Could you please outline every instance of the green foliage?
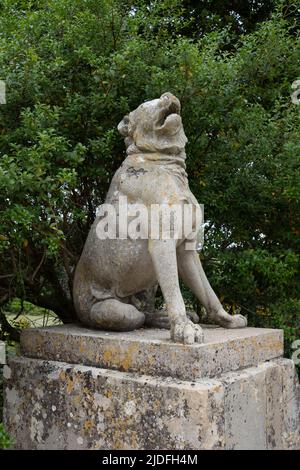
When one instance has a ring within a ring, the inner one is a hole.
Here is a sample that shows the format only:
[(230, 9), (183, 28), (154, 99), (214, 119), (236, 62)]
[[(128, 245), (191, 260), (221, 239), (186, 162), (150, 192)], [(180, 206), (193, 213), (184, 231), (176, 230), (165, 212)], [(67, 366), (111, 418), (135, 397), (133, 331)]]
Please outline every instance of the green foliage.
[[(219, 27), (211, 27), (217, 17), (224, 18), (222, 11), (212, 11), (221, 2), (206, 2), (209, 13), (205, 24), (203, 13), (193, 3), (176, 0), (160, 1), (82, 0), (20, 1), (4, 0), (0, 20), (0, 69), (7, 86), (7, 104), (0, 107), (0, 298), (3, 304), (16, 296), (53, 311), (65, 322), (73, 318), (71, 293), (73, 270), (94, 217), (96, 206), (103, 202), (112, 175), (124, 158), (124, 145), (115, 128), (123, 116), (144, 100), (153, 98), (168, 90), (177, 95), (182, 103), (183, 120), (189, 141), (187, 164), (191, 188), (198, 200), (205, 205), (207, 225), (205, 246), (201, 256), (212, 284), (227, 306), (248, 315), (251, 324), (284, 327), (288, 343), (299, 334), (300, 302), (299, 292), (300, 214), (299, 142), (300, 124), (300, 107), (290, 103), (291, 83), (299, 77), (300, 44), (296, 20), (300, 7), (299, 2), (276, 1), (277, 9), (271, 16), (273, 2), (259, 2), (247, 13), (241, 2), (236, 2), (245, 25), (239, 29), (232, 13)], [(197, 24), (198, 13), (202, 15), (201, 31), (189, 33), (189, 27)]]
[(10, 437), (5, 431), (1, 422), (0, 425), (0, 449), (7, 449), (11, 447), (12, 443), (12, 441)]
[(226, 0), (184, 0), (183, 3), (185, 7), (186, 16), (190, 17), (190, 21), (189, 28), (185, 30), (186, 35), (200, 36), (208, 32), (219, 30), (226, 27), (230, 27), (234, 39), (239, 34), (249, 32), (256, 28), (258, 23), (269, 18), (276, 5), (276, 0), (266, 0), (262, 1), (256, 0), (247, 1), (241, 0), (230, 1)]
[(7, 449), (13, 444), (12, 440), (5, 430), (2, 421), (3, 399), (3, 374), (2, 376), (3, 370), (3, 366), (0, 365), (0, 449)]

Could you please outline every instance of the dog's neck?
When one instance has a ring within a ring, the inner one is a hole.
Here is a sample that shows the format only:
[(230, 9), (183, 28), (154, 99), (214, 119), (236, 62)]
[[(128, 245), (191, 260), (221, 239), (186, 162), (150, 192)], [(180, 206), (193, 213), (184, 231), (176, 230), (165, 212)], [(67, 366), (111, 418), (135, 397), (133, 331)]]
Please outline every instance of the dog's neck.
[(188, 179), (186, 171), (185, 157), (185, 153), (179, 155), (151, 152), (147, 153), (143, 153), (129, 154), (121, 166), (125, 169), (130, 167), (134, 167), (136, 169), (141, 169), (145, 171), (152, 171), (155, 169), (162, 173), (166, 173), (170, 176), (176, 178), (180, 183), (181, 188), (188, 189)]
[(177, 154), (157, 152), (141, 152), (131, 153), (127, 154), (125, 161), (131, 164), (139, 165), (156, 164), (164, 166), (165, 165), (174, 165), (180, 168), (185, 170), (186, 168), (185, 159), (186, 161), (186, 155), (184, 151)]
[(144, 159), (151, 161), (157, 161), (161, 160), (164, 161), (169, 158), (169, 159), (174, 157), (179, 162), (180, 166), (184, 166), (180, 163), (186, 159), (185, 148), (185, 140), (180, 141), (180, 139), (175, 142), (167, 141), (162, 138), (161, 145), (153, 145), (153, 142), (145, 140), (142, 146), (138, 146), (131, 137), (126, 137), (125, 141), (127, 157), (137, 155), (143, 156)]

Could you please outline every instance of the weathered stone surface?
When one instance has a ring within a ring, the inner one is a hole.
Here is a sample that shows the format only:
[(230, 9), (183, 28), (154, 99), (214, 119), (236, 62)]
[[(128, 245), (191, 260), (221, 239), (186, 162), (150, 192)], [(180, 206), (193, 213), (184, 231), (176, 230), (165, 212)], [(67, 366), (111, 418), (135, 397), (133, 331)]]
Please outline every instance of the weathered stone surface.
[(241, 330), (227, 330), (220, 328), (204, 328), (205, 343), (198, 345), (175, 344), (169, 340), (165, 330), (142, 330), (132, 333), (106, 333), (70, 326), (26, 330), (22, 335), (22, 349), (24, 356), (11, 359), (5, 370), (4, 422), (7, 430), (16, 439), (16, 448), (29, 449), (275, 449), (300, 449), (300, 408), (299, 385), (293, 361), (279, 357), (282, 352), (282, 331), (248, 328)]
[[(284, 422), (286, 411), (286, 404), (284, 400), (282, 368), (277, 362), (270, 361), (262, 364), (233, 373), (223, 374), (220, 379), (224, 387), (226, 448), (238, 450), (247, 449), (255, 450), (270, 449), (281, 449), (285, 447), (287, 436), (292, 437), (290, 432), (283, 435)], [(289, 368), (292, 361), (286, 360)]]
[(267, 449), (266, 436), (266, 378), (265, 371), (259, 366), (255, 368), (250, 368), (240, 372), (230, 373), (221, 378), (225, 389), (225, 423), (226, 445), (227, 449), (238, 449), (236, 450), (249, 449)]
[(268, 448), (281, 449), (284, 445), (284, 439), (283, 434), (285, 406), (283, 402), (283, 385), (282, 370), (274, 361), (265, 364), (266, 382), (266, 387), (265, 391), (266, 399), (266, 424), (267, 428), (266, 439), (266, 444)]
[(19, 358), (11, 361), (6, 368), (5, 421), (6, 429), (16, 438), (16, 448), (29, 449), (177, 449), (222, 448), (225, 444), (223, 413), (223, 389), (221, 383), (215, 380), (207, 380), (195, 383), (181, 381), (170, 378), (157, 378), (82, 366), (24, 358)]
[[(299, 402), (295, 395), (297, 383), (286, 383), (287, 375), (292, 371), (292, 361), (268, 362), (240, 371), (223, 374), (217, 379), (201, 379), (194, 382), (180, 380), (169, 377), (155, 377), (56, 362), (21, 357), (13, 359), (5, 369), (6, 380), (4, 418), (6, 428), (16, 440), (16, 448), (29, 449), (245, 449), (299, 449)], [(292, 410), (287, 406), (291, 400), (295, 400)], [(284, 395), (289, 387), (292, 396)]]
[(283, 415), (284, 417), (282, 426), (283, 438), (283, 444), (286, 449), (300, 449), (300, 387), (297, 373), (293, 361), (281, 358), (274, 361), (280, 368), (282, 380), (282, 398), (281, 396)]
[(170, 342), (168, 330), (144, 329), (132, 332), (120, 333), (98, 331), (71, 325), (56, 327), (28, 329), (23, 331), (21, 337), (21, 349), (23, 354), (28, 357), (88, 365), (117, 370), (157, 376), (170, 376), (179, 378), (183, 380), (194, 380), (204, 377), (215, 377), (225, 372), (232, 371), (255, 365), (268, 360), (282, 356), (283, 352), (283, 336), (281, 330), (250, 328), (231, 330), (216, 327), (210, 328), (203, 327), (204, 333), (204, 344), (186, 345), (178, 344)]
[(260, 364), (256, 367), (249, 368), (233, 373), (224, 374), (219, 378), (224, 388), (225, 418), (225, 440), (227, 449), (274, 449), (300, 449), (300, 395), (298, 378), (293, 361), (281, 358)]

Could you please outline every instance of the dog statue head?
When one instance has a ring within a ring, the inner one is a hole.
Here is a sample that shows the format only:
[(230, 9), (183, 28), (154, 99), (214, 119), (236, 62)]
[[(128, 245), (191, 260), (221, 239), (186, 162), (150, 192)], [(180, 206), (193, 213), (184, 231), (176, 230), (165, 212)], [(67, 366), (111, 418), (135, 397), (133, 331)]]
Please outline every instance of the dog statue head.
[(142, 153), (147, 153), (151, 152), (185, 156), (184, 151), (187, 140), (184, 131), (180, 114), (180, 102), (172, 93), (166, 92), (160, 98), (145, 102), (133, 111), (124, 117), (118, 126), (118, 130), (125, 139), (125, 144), (127, 148), (127, 154)]

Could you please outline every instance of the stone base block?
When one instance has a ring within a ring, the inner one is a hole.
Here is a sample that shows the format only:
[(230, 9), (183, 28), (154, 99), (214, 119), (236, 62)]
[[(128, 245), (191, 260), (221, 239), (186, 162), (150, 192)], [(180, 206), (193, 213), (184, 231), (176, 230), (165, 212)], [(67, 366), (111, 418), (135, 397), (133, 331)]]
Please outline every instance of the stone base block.
[[(165, 357), (165, 368), (170, 372), (168, 376), (158, 375), (159, 367), (147, 362), (146, 357), (140, 357), (126, 363), (128, 371), (124, 371), (124, 361), (121, 365), (120, 356), (126, 353), (122, 338), (134, 338), (133, 333), (121, 334), (110, 358), (111, 369), (102, 366), (108, 359), (100, 355), (98, 361), (101, 366), (73, 364), (66, 354), (67, 345), (59, 352), (65, 361), (46, 360), (57, 339), (51, 338), (51, 330), (47, 329), (48, 341), (40, 336), (44, 330), (38, 329), (30, 347), (27, 335), (34, 335), (34, 329), (25, 334), (26, 340), (22, 345), (23, 353), (44, 357), (21, 357), (12, 359), (5, 369), (5, 393), (4, 418), (6, 430), (15, 438), (15, 447), (19, 449), (180, 449), (271, 449), (300, 448), (299, 399), (299, 389), (293, 362), (279, 357), (258, 363), (256, 358), (270, 355), (270, 329), (267, 338), (269, 345), (265, 348), (261, 337), (255, 340), (259, 350), (253, 358), (253, 364), (242, 339), (238, 339), (237, 330), (232, 334), (236, 341), (240, 341), (241, 357), (247, 358), (250, 365), (239, 370), (229, 370), (230, 360), (224, 356), (223, 372), (212, 378), (207, 364), (202, 369), (187, 360), (198, 355), (200, 364), (206, 349), (218, 348), (211, 329), (206, 336), (207, 342), (203, 345), (184, 346), (157, 339), (158, 332), (147, 333), (147, 342), (135, 339), (139, 353), (146, 356), (151, 349), (151, 340), (156, 345), (153, 349), (160, 358), (159, 340), (163, 342), (163, 348), (175, 351), (175, 357), (185, 357), (185, 372), (181, 374), (180, 364), (168, 363)], [(90, 332), (90, 356), (89, 351), (89, 341), (85, 338), (82, 349), (83, 362), (96, 361), (95, 341), (99, 339), (99, 332)], [(250, 344), (249, 336), (259, 337), (259, 332), (245, 329), (242, 333)], [(274, 356), (281, 351), (278, 345), (278, 332), (275, 331), (273, 351)], [(101, 333), (100, 352), (109, 351), (105, 341), (105, 333)], [(228, 344), (219, 346), (223, 351), (236, 343), (227, 338)], [(216, 338), (220, 338), (222, 329), (217, 329)], [(108, 343), (112, 345), (111, 338), (108, 334)], [(136, 370), (139, 363), (142, 371)], [(263, 329), (261, 336), (267, 337)], [(169, 350), (168, 361), (172, 357)], [(148, 374), (143, 373), (147, 366)]]
[(28, 357), (88, 365), (110, 369), (159, 376), (168, 376), (175, 377), (185, 380), (195, 380), (205, 377), (214, 377), (224, 372), (236, 370), (261, 363), (283, 355), (283, 335), (282, 330), (255, 328), (249, 328), (232, 330), (216, 327), (210, 327), (204, 326), (204, 343), (189, 346), (171, 342), (169, 331), (161, 329), (141, 329), (137, 331), (122, 333), (97, 331), (72, 325), (54, 327), (27, 329), (22, 332), (21, 343), (22, 354)]

